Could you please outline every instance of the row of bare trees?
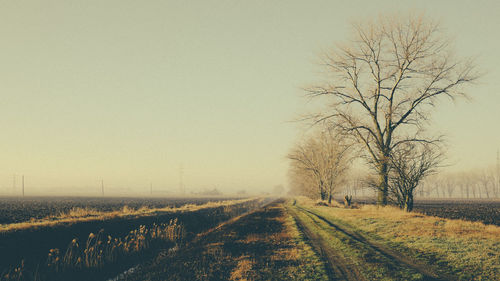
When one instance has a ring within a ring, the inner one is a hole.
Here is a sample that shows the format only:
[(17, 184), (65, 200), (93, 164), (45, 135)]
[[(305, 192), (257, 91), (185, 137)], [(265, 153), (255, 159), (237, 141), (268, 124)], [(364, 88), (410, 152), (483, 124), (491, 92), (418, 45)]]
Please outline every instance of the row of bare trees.
[(295, 187), (305, 191), (315, 188), (322, 199), (331, 199), (333, 187), (342, 182), (339, 172), (346, 172), (344, 167), (333, 167), (336, 156), (342, 155), (343, 147), (349, 147), (344, 152), (356, 151), (356, 155), (364, 159), (374, 174), (368, 184), (377, 189), (377, 203), (384, 206), (392, 199), (402, 208), (408, 211), (412, 210), (414, 193), (424, 178), (434, 173), (442, 159), (442, 137), (429, 134), (427, 130), (430, 113), (443, 96), (452, 99), (466, 95), (462, 87), (474, 81), (478, 77), (470, 60), (454, 57), (448, 40), (437, 23), (422, 16), (409, 16), (405, 18), (385, 15), (376, 20), (355, 24), (350, 41), (322, 54), (321, 63), (325, 70), (325, 79), (306, 88), (309, 98), (316, 100), (324, 106), (306, 118), (314, 125), (329, 129), (310, 138), (293, 149), (289, 156), (292, 161), (291, 174)]
[(289, 174), (291, 178), (291, 190), (297, 194), (307, 195), (313, 197), (318, 197), (322, 200), (327, 200), (331, 203), (334, 192), (338, 190), (345, 182), (348, 169), (352, 160), (352, 145), (346, 142), (344, 138), (328, 128), (323, 128), (325, 129), (316, 131), (300, 143), (293, 147), (288, 156), (291, 161)]
[[(346, 138), (331, 129), (317, 132), (301, 143), (297, 144), (287, 156), (291, 160), (290, 173), (291, 191), (295, 193), (319, 198), (330, 203), (335, 192), (341, 192), (351, 195), (357, 191), (367, 187), (379, 191), (374, 173), (366, 172), (362, 175), (353, 176), (349, 171), (352, 161), (356, 155), (353, 144)], [(406, 143), (393, 152), (390, 159), (390, 172), (388, 176), (388, 200), (393, 202), (406, 211), (412, 211), (415, 192), (425, 178), (436, 171), (442, 158), (442, 154), (434, 144), (422, 143)]]
[(492, 166), (481, 169), (446, 173), (433, 176), (425, 180), (417, 192), (418, 197), (449, 198), (465, 198), (469, 199), (474, 198), (484, 198), (488, 199), (493, 198), (500, 198), (500, 172), (498, 167)]

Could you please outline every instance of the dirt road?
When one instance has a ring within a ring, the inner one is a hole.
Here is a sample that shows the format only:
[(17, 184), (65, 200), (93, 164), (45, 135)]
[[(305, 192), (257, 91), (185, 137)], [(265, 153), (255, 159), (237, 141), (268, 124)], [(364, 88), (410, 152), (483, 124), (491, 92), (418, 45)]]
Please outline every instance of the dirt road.
[(193, 241), (174, 252), (170, 251), (161, 254), (152, 261), (141, 265), (134, 273), (126, 276), (126, 280), (266, 280), (328, 280), (322, 262), (307, 245), (299, 243), (293, 236), (293, 219), (287, 213), (281, 201), (269, 205), (243, 216), (231, 220), (217, 227), (198, 235)]
[[(407, 280), (408, 276), (412, 276), (412, 279), (421, 280), (455, 280), (454, 278), (445, 274), (441, 273), (432, 265), (422, 263), (375, 241), (367, 236), (355, 230), (339, 224), (311, 210), (297, 206), (290, 206), (286, 209), (292, 214), (301, 230), (307, 238), (318, 254), (320, 254), (327, 265), (330, 280), (373, 280), (374, 275), (366, 269), (366, 264), (375, 264), (379, 269), (381, 274), (386, 278), (391, 278), (395, 280)], [(330, 242), (336, 239), (347, 247), (340, 249)]]
[(354, 228), (350, 228), (307, 208), (279, 201), (240, 217), (235, 218), (199, 235), (189, 243), (175, 250), (162, 253), (153, 260), (139, 265), (134, 272), (126, 276), (126, 280), (310, 280), (455, 280), (430, 265), (414, 260), (386, 245), (382, 244)]

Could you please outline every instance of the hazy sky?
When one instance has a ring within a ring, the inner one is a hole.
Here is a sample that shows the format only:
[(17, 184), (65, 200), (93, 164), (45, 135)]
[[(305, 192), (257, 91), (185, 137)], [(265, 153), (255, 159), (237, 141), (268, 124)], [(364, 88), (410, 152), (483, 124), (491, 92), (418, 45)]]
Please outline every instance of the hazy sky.
[(449, 136), (449, 155), (457, 169), (493, 164), (500, 144), (500, 35), (500, 1), (207, 1), (134, 1), (78, 0), (42, 1), (0, 0), (0, 116), (1, 124), (0, 151), (0, 193), (12, 193), (13, 175), (17, 174), (18, 189), (22, 173), (26, 178), (27, 193), (53, 192), (98, 194), (102, 178), (110, 191), (147, 192), (151, 181), (156, 189), (176, 191), (179, 184), (179, 166), (183, 165), (183, 180), (188, 189), (206, 188), (266, 190), (286, 181), (287, 162), (285, 156), (298, 134), (297, 124), (288, 122), (307, 109), (300, 87), (317, 80), (319, 68), (314, 65), (316, 53), (348, 38), (350, 22), (388, 12), (425, 12), (428, 16), (441, 20), (448, 34), (456, 38), (456, 52), (462, 56), (474, 56), (485, 75), (469, 92), (474, 101), (440, 105), (434, 113), (434, 126)]

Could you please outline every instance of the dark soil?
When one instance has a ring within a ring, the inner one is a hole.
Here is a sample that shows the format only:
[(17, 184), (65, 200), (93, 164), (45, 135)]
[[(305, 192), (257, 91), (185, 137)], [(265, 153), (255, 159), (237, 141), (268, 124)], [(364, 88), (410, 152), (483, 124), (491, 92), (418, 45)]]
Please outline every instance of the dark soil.
[[(25, 266), (28, 270), (34, 270), (37, 266), (46, 262), (49, 250), (55, 248), (61, 249), (63, 253), (72, 239), (77, 238), (81, 241), (86, 241), (89, 234), (98, 232), (103, 228), (106, 234), (115, 237), (123, 237), (132, 230), (136, 229), (141, 225), (149, 226), (154, 223), (159, 224), (168, 222), (175, 217), (185, 228), (187, 233), (184, 241), (189, 241), (199, 233), (211, 228), (224, 221), (258, 207), (258, 201), (240, 204), (232, 208), (229, 212), (222, 207), (203, 209), (196, 211), (190, 211), (169, 213), (165, 212), (154, 216), (131, 217), (110, 219), (102, 221), (93, 221), (44, 227), (4, 233), (0, 233), (0, 273), (20, 264), (23, 259)], [(109, 275), (113, 276), (139, 261), (130, 260), (127, 262), (106, 268), (96, 275), (102, 277)], [(72, 276), (71, 280), (90, 280), (84, 275)], [(135, 257), (141, 259), (149, 257), (145, 252), (143, 256)], [(155, 253), (160, 249), (154, 249)]]
[(210, 201), (229, 200), (234, 198), (220, 198), (216, 197), (204, 198), (146, 198), (112, 197), (0, 197), (0, 224), (4, 224), (28, 221), (32, 219), (41, 219), (67, 212), (73, 208), (89, 208), (105, 212), (119, 210), (126, 206), (136, 209), (143, 207), (155, 208), (170, 207), (179, 207), (186, 204), (203, 204)]
[[(461, 219), (471, 221), (478, 221), (487, 224), (491, 224), (500, 226), (500, 200), (480, 199), (417, 199), (414, 204), (414, 211), (417, 212), (432, 216), (454, 219)], [(363, 198), (355, 199), (352, 200), (359, 204), (374, 204), (377, 202), (373, 199)]]
[(290, 239), (280, 235), (286, 231), (283, 220), (285, 210), (281, 204), (274, 203), (259, 210), (204, 234), (197, 238), (191, 243), (174, 254), (166, 253), (157, 257), (153, 262), (141, 266), (139, 271), (129, 276), (125, 280), (271, 280), (282, 280), (287, 277), (286, 267), (300, 267), (297, 262), (282, 255), (276, 258), (276, 252), (285, 252), (295, 246)]
[(428, 200), (424, 201), (416, 202), (414, 210), (421, 213), (428, 215), (453, 219), (461, 219), (471, 221), (477, 221), (489, 224), (500, 226), (500, 201), (474, 200), (447, 201), (443, 200)]

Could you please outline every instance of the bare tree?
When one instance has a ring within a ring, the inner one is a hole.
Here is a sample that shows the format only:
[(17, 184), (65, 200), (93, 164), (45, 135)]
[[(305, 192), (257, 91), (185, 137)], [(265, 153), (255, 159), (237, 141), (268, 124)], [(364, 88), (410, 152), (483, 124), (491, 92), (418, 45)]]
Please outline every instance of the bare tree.
[(314, 175), (310, 170), (305, 169), (296, 163), (291, 162), (288, 172), (290, 194), (297, 195), (302, 195), (314, 198), (314, 199), (319, 198), (317, 191), (318, 184)]
[(444, 189), (443, 184), (444, 180), (443, 180), (442, 176), (435, 174), (436, 175), (427, 176), (425, 180), (421, 182), (421, 186), (425, 185), (427, 188), (429, 193), (429, 197), (434, 191), (438, 199), (442, 193), (444, 198), (446, 194), (445, 195), (446, 190)]
[(453, 99), (465, 95), (461, 87), (475, 80), (477, 76), (470, 61), (455, 58), (451, 52), (450, 41), (446, 39), (438, 24), (421, 16), (410, 16), (406, 18), (383, 16), (377, 20), (354, 25), (353, 39), (349, 43), (324, 53), (321, 59), (327, 74), (327, 81), (316, 84), (306, 89), (311, 97), (324, 97), (329, 99), (328, 108), (322, 112), (311, 117), (315, 123), (328, 122), (340, 129), (364, 148), (366, 158), (378, 174), (378, 204), (383, 205), (387, 204), (391, 155), (399, 146), (407, 143), (439, 141), (439, 138), (424, 137), (422, 133), (430, 109), (435, 106), (438, 99), (443, 96)]
[(310, 190), (306, 183), (313, 183), (316, 187), (316, 192), (323, 201), (327, 199), (330, 204), (335, 190), (345, 179), (345, 175), (352, 158), (350, 154), (350, 145), (344, 142), (344, 140), (330, 130), (317, 132), (317, 133), (292, 149), (288, 156), (291, 161), (291, 171), (293, 179), (298, 182), (292, 185), (306, 190)]
[(413, 210), (414, 194), (415, 190), (426, 176), (434, 173), (442, 159), (442, 154), (440, 148), (432, 144), (408, 142), (398, 147), (392, 154), (391, 159), (392, 172), (389, 177), (389, 192), (395, 200), (399, 207), (409, 212)]
[(492, 183), (491, 186), (492, 190), (491, 191), (493, 197), (495, 198), (499, 198), (500, 196), (500, 172), (499, 167), (497, 162), (497, 165), (491, 167), (487, 170), (490, 175)]
[(457, 185), (456, 175), (452, 174), (445, 174), (443, 178), (443, 183), (446, 190), (449, 198), (452, 198)]
[(283, 185), (279, 184), (279, 185), (274, 186), (273, 190), (273, 194), (278, 195), (282, 195), (285, 191), (285, 189)]
[(482, 198), (481, 194), (485, 194), (488, 199), (490, 198), (490, 192), (494, 182), (494, 179), (488, 171), (487, 168), (477, 172), (477, 180), (479, 188), (479, 193)]

